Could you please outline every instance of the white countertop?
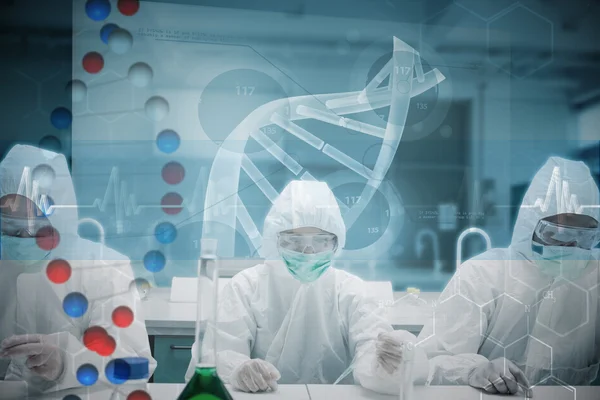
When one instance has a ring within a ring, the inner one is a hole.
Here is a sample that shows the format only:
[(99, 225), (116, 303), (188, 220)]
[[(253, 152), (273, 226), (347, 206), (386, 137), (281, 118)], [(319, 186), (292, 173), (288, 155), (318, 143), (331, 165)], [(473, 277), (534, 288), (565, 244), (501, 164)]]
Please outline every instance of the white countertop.
[[(354, 400), (386, 400), (397, 399), (398, 396), (381, 395), (355, 385), (279, 385), (278, 391), (274, 392), (252, 394), (229, 390), (235, 400), (283, 399), (288, 400), (335, 400), (339, 399)], [(467, 386), (416, 386), (412, 397), (416, 400), (473, 400), (509, 398), (522, 399), (522, 396), (489, 395)], [(580, 387), (540, 386), (533, 389), (535, 400), (598, 400), (600, 391), (600, 387)], [(43, 400), (63, 400), (66, 395), (71, 394), (77, 395), (88, 400), (125, 400), (127, 394), (134, 390), (125, 385), (119, 386), (120, 395), (113, 395), (113, 389), (99, 387), (87, 389), (76, 389), (43, 396)], [(154, 400), (175, 400), (184, 387), (184, 384), (148, 384), (145, 388)]]
[[(196, 303), (174, 303), (169, 301), (170, 295), (170, 288), (154, 288), (149, 293), (147, 299), (143, 301), (144, 314), (148, 335), (187, 336), (193, 336), (194, 332), (196, 313)], [(430, 320), (433, 314), (432, 303), (439, 297), (439, 293), (431, 292), (424, 292), (419, 295), (418, 299), (404, 292), (394, 292), (394, 304), (382, 304), (382, 308), (385, 308), (384, 312), (395, 329), (402, 329), (417, 333), (426, 322)]]
[[(415, 386), (413, 396), (413, 400), (471, 400), (496, 399), (524, 399), (524, 396), (517, 395), (513, 396), (487, 394), (468, 386)], [(329, 400), (336, 399), (359, 400), (385, 400), (398, 399), (398, 396), (382, 395), (368, 390), (356, 385), (307, 385), (311, 400)], [(540, 386), (533, 389), (533, 400), (597, 400), (600, 396), (600, 387), (595, 386), (582, 387)]]
[[(176, 400), (178, 396), (183, 390), (185, 386), (184, 384), (151, 384), (130, 386), (125, 384), (114, 387), (102, 386), (93, 386), (89, 388), (79, 388), (41, 395), (37, 397), (29, 397), (30, 400), (63, 400), (69, 395), (74, 395), (86, 400), (127, 400), (128, 395), (137, 390), (143, 390), (151, 395), (152, 400)], [(277, 392), (268, 392), (256, 394), (237, 391), (227, 385), (228, 390), (235, 400), (281, 399), (290, 400), (310, 400), (307, 385), (302, 384), (298, 385), (279, 385)], [(5, 397), (0, 390), (0, 400), (24, 400), (25, 398), (21, 396), (17, 397)], [(0, 380), (0, 389), (2, 384)]]
[(153, 288), (149, 293), (147, 298), (142, 302), (147, 331), (149, 335), (183, 335), (194, 336), (196, 313), (196, 304), (192, 303), (176, 303), (170, 302), (170, 288)]

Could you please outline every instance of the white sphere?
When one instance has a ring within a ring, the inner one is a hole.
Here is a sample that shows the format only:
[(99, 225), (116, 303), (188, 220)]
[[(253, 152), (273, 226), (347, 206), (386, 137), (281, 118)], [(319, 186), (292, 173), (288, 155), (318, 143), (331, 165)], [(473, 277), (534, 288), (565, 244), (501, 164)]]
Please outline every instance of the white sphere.
[(121, 28), (115, 28), (110, 34), (108, 38), (108, 45), (111, 51), (117, 54), (124, 54), (130, 50), (133, 44), (133, 38), (129, 31)]
[(147, 64), (142, 62), (138, 62), (131, 66), (128, 72), (128, 78), (132, 84), (137, 87), (146, 87), (151, 81), (153, 77), (153, 71), (151, 67)]
[(83, 81), (79, 80), (71, 80), (67, 85), (66, 89), (67, 93), (72, 101), (73, 102), (79, 102), (85, 99), (87, 92), (87, 86)]
[(37, 182), (40, 188), (50, 188), (52, 185), (56, 177), (55, 171), (52, 168), (52, 167), (46, 164), (40, 164), (33, 169), (32, 174), (32, 181)]
[(146, 279), (142, 278), (137, 278), (131, 282), (129, 286), (129, 290), (132, 292), (136, 292), (135, 291), (139, 292), (141, 297), (145, 297), (146, 293), (150, 289), (151, 285), (150, 284)]
[(169, 111), (169, 105), (167, 101), (163, 97), (157, 96), (153, 96), (146, 101), (145, 108), (145, 112), (148, 118), (152, 120), (157, 122), (162, 120), (168, 115)]

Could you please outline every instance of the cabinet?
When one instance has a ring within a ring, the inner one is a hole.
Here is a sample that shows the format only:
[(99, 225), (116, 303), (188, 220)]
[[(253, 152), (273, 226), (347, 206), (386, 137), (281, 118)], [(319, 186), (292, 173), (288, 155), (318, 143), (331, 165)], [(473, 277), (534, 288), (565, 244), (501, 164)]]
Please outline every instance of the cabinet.
[(157, 367), (154, 374), (154, 383), (184, 383), (184, 377), (191, 359), (191, 349), (195, 338), (191, 336), (155, 336), (154, 341), (154, 357), (157, 362)]

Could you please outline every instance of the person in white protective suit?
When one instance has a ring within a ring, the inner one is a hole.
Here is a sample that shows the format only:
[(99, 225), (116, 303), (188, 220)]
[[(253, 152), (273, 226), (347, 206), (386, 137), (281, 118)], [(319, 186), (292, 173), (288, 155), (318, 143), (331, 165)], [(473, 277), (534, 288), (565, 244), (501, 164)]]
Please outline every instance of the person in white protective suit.
[(600, 240), (598, 233), (599, 195), (597, 186), (589, 170), (583, 163), (552, 157), (537, 173), (526, 193), (515, 224), (511, 245), (504, 249), (492, 249), (462, 264), (442, 294), (435, 312), (435, 321), (425, 326), (419, 337), (430, 359), (429, 384), (467, 384), (492, 393), (515, 393), (520, 387), (531, 397), (531, 386), (553, 384), (588, 385), (597, 377), (600, 359), (599, 259), (597, 251), (592, 250)]
[[(416, 337), (405, 331), (393, 331), (391, 325), (382, 318), (376, 300), (367, 296), (364, 283), (361, 279), (331, 266), (334, 255), (339, 253), (345, 244), (346, 230), (336, 199), (326, 183), (311, 181), (292, 181), (274, 202), (264, 224), (262, 252), (265, 262), (236, 274), (220, 294), (217, 346), (217, 368), (220, 376), (238, 390), (253, 392), (275, 390), (277, 383), (294, 384), (332, 384), (354, 362), (353, 377), (355, 382), (374, 391), (395, 394), (400, 391), (399, 365), (410, 342), (414, 344)], [(415, 380), (424, 383), (428, 370), (425, 352), (414, 352), (415, 364)], [(198, 360), (192, 359), (185, 379), (190, 379)], [(342, 383), (353, 383), (351, 374)], [(202, 354), (211, 354), (207, 344)]]
[[(134, 279), (128, 258), (100, 244), (78, 237), (78, 216), (73, 184), (64, 156), (30, 146), (18, 145), (12, 148), (0, 164), (1, 246), (0, 277), (0, 379), (26, 381), (31, 392), (48, 392), (81, 386), (76, 375), (77, 368), (85, 364), (94, 364), (103, 382), (105, 365), (112, 359), (127, 357), (142, 357), (148, 359), (151, 375), (156, 365), (151, 355), (137, 288), (129, 286)], [(50, 261), (57, 259), (66, 260), (71, 266), (71, 275), (65, 283), (53, 283), (45, 271)], [(72, 292), (82, 293), (87, 299), (87, 309), (82, 316), (69, 316), (63, 308), (63, 299)], [(109, 356), (112, 341), (105, 336), (90, 350), (82, 343), (83, 333), (90, 327), (101, 327), (114, 341), (114, 352)], [(116, 327), (111, 318), (112, 311), (121, 306), (129, 307), (134, 314), (133, 322), (128, 327)], [(51, 209), (44, 206), (49, 204), (64, 206)], [(96, 346), (104, 346), (99, 352)]]

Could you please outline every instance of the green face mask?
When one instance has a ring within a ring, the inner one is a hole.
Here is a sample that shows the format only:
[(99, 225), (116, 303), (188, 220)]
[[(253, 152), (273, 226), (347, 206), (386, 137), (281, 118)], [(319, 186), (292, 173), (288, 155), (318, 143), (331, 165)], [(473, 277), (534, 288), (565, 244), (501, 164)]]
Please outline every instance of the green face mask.
[(592, 252), (593, 251), (576, 247), (550, 246), (543, 246), (535, 243), (532, 245), (533, 259), (543, 273), (553, 278), (557, 278), (561, 275), (570, 280), (574, 280), (579, 278), (585, 270), (591, 258)]
[(335, 251), (327, 251), (314, 254), (307, 254), (281, 248), (280, 253), (289, 271), (293, 277), (303, 283), (308, 283), (313, 282), (319, 278), (330, 266)]

